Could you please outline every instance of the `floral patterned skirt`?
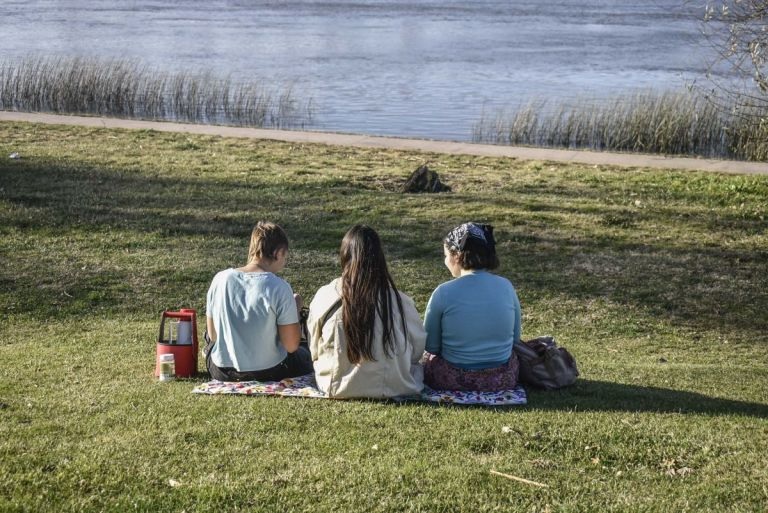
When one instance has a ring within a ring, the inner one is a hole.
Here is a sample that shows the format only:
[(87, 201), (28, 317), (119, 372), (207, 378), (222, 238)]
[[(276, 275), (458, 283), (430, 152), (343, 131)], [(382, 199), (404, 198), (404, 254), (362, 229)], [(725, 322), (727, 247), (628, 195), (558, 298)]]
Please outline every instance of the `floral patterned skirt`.
[(500, 367), (478, 370), (468, 370), (455, 367), (439, 356), (425, 352), (424, 365), (424, 382), (433, 389), (442, 390), (476, 391), (491, 392), (514, 389), (517, 384), (519, 364), (516, 354), (513, 352), (508, 363)]

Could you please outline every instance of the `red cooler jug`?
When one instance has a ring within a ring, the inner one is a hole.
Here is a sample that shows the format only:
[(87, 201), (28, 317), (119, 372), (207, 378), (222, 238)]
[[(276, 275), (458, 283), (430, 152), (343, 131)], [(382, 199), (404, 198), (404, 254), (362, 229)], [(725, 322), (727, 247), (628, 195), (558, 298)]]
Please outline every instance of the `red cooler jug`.
[(198, 340), (196, 322), (196, 311), (192, 309), (181, 309), (177, 311), (164, 311), (161, 316), (159, 335), (157, 343), (155, 376), (160, 377), (160, 356), (164, 354), (174, 354), (176, 377), (192, 377), (197, 373), (198, 357)]

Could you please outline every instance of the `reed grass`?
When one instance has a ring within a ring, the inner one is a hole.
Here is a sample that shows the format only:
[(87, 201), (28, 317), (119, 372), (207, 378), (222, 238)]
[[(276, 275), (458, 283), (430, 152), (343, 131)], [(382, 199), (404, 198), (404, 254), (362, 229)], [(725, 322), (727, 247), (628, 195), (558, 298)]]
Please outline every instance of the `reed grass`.
[(502, 110), (491, 116), (483, 115), (473, 128), (473, 140), (477, 142), (569, 148), (726, 158), (745, 160), (768, 160), (768, 111), (764, 103), (739, 101), (728, 105), (717, 104), (705, 95), (694, 90), (660, 92), (648, 91), (632, 95), (619, 96), (607, 101), (581, 99), (571, 104), (552, 105), (542, 100), (532, 100), (513, 112)]
[(280, 128), (299, 128), (311, 125), (313, 117), (312, 102), (298, 100), (291, 86), (271, 87), (257, 81), (239, 83), (207, 72), (163, 72), (132, 59), (104, 59), (77, 57), (29, 57), (21, 60), (0, 62), (0, 109), (7, 110), (63, 113), (121, 117), (128, 118)]

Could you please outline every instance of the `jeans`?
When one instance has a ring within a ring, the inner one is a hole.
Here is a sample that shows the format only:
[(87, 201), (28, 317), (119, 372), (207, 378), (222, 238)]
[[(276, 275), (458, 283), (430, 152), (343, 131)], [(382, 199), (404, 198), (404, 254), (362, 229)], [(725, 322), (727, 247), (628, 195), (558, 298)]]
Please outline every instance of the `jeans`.
[(206, 343), (204, 350), (206, 361), (206, 366), (212, 378), (221, 381), (279, 381), (283, 379), (295, 377), (313, 373), (312, 359), (308, 348), (302, 345), (294, 352), (289, 354), (281, 363), (271, 368), (254, 371), (238, 371), (234, 368), (218, 367), (212, 361), (211, 354), (214, 343), (210, 339), (206, 331), (204, 335)]

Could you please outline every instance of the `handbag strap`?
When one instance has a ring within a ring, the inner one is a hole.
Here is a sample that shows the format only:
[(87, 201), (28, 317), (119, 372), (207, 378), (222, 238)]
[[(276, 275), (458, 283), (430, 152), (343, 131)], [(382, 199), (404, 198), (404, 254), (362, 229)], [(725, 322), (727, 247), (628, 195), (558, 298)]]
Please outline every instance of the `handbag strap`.
[(329, 309), (324, 315), (322, 319), (320, 324), (322, 329), (330, 318), (331, 318), (342, 305), (342, 298), (339, 298)]

